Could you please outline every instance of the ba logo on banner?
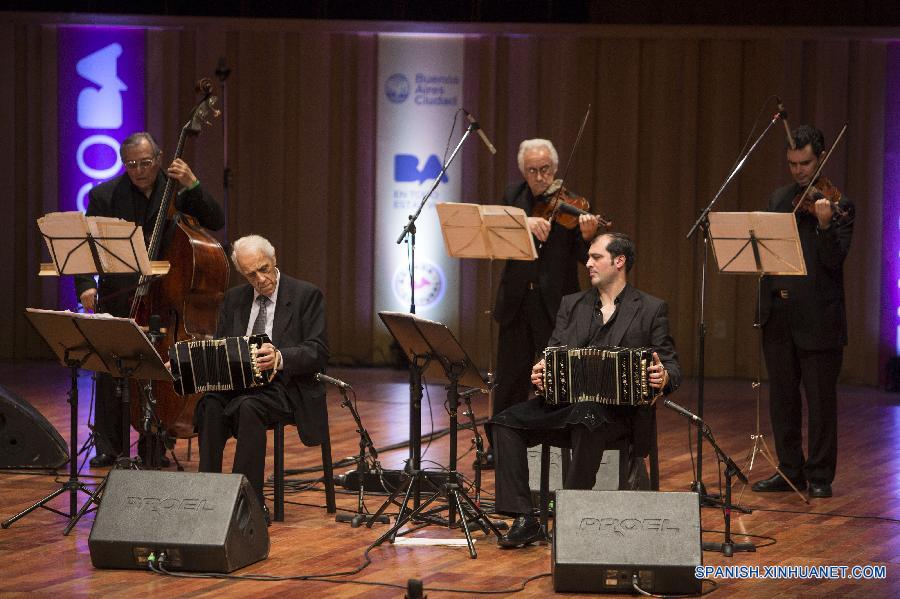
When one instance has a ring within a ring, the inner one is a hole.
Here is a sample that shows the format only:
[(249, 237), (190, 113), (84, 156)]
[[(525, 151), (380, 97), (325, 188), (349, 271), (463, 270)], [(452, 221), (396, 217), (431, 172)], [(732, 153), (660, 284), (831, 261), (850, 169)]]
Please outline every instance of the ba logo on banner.
[[(419, 159), (416, 155), (402, 154), (396, 154), (394, 164), (394, 180), (397, 182), (415, 182), (422, 183), (427, 180), (435, 179), (441, 172), (442, 164), (436, 155), (430, 155), (421, 168), (419, 166)], [(448, 182), (448, 177), (445, 171), (441, 179), (442, 184)]]
[(385, 83), (385, 92), (386, 96), (390, 102), (397, 104), (403, 103), (408, 98), (410, 91), (410, 86), (408, 78), (404, 75), (399, 73), (395, 73), (388, 77)]

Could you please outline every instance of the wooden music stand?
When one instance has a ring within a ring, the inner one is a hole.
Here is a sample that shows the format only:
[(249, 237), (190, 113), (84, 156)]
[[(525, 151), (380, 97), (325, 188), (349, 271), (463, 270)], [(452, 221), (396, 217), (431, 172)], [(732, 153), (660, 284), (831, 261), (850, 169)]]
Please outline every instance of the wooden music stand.
[[(428, 372), (431, 382), (447, 383), (450, 423), (450, 470), (440, 473), (446, 476), (446, 484), (438, 485), (429, 476), (428, 472), (420, 469), (421, 435), (421, 411), (416, 400), (421, 398), (420, 393), (414, 393), (410, 409), (410, 448), (411, 458), (410, 477), (389, 496), (367, 525), (371, 527), (372, 523), (395, 499), (405, 487), (404, 499), (394, 526), (375, 541), (374, 547), (389, 539), (393, 542), (400, 529), (409, 521), (418, 518), (432, 523), (437, 522), (425, 509), (441, 496), (446, 496), (449, 504), (443, 508), (449, 511), (448, 526), (453, 527), (458, 512), (471, 558), (477, 557), (469, 529), (469, 522), (475, 522), (486, 532), (490, 531), (500, 537), (500, 531), (475, 502), (467, 496), (457, 470), (457, 448), (459, 385), (477, 388), (487, 385), (479, 371), (450, 330), (442, 323), (424, 319), (410, 313), (381, 311), (379, 316), (408, 357), (410, 364), (418, 370), (417, 382), (421, 386), (421, 374)], [(434, 491), (420, 506), (416, 500), (413, 511), (407, 507), (411, 496), (418, 491), (421, 482), (427, 482)]]
[[(78, 479), (76, 463), (78, 399), (77, 377), (79, 368), (100, 372), (106, 372), (121, 380), (133, 376), (159, 380), (173, 380), (155, 349), (134, 321), (130, 319), (112, 317), (105, 314), (89, 314), (28, 308), (25, 316), (55, 354), (60, 363), (69, 368), (71, 373), (71, 386), (69, 394), (70, 412), (70, 479), (54, 492), (3, 523), (2, 527), (7, 528), (14, 522), (40, 507), (51, 510), (70, 519), (63, 533), (67, 535), (80, 518), (97, 499), (103, 485), (92, 494)], [(124, 430), (123, 447), (127, 454), (130, 414), (127, 384), (120, 383), (118, 393), (122, 395)], [(66, 491), (70, 492), (70, 510), (67, 514), (46, 506), (47, 503)], [(87, 493), (90, 498), (76, 514), (78, 490)]]
[[(753, 326), (759, 330), (760, 346), (762, 345), (762, 333), (759, 310), (761, 303), (761, 282), (764, 275), (804, 276), (807, 272), (794, 213), (754, 212), (710, 212), (709, 217), (709, 236), (712, 242), (713, 251), (720, 273), (729, 274), (757, 274), (757, 319)], [(761, 431), (760, 414), (761, 363), (763, 355), (760, 351), (757, 380), (753, 383), (757, 395), (756, 428), (751, 437), (753, 443), (746, 460), (745, 469), (748, 474), (752, 470), (757, 453), (761, 454), (804, 501), (808, 501), (790, 479), (783, 474), (771, 453)], [(742, 497), (745, 484), (737, 500)]]
[(522, 209), (510, 206), (457, 203), (438, 203), (436, 207), (447, 252), (450, 257), (490, 259), (535, 260), (538, 256), (533, 237), (527, 226), (527, 216)]
[[(489, 290), (493, 293), (493, 260), (498, 259), (532, 261), (538, 258), (533, 236), (527, 226), (527, 214), (520, 208), (501, 205), (485, 205), (461, 203), (440, 203), (436, 206), (447, 253), (450, 257), (484, 259), (490, 260), (489, 271)], [(488, 367), (489, 413), (493, 413), (494, 387), (493, 373), (494, 365), (493, 331), (494, 323), (491, 308), (484, 311), (489, 320), (489, 363)], [(476, 462), (480, 464), (484, 455), (480, 435), (474, 430), (476, 437)], [(476, 489), (480, 490), (481, 468), (476, 468)]]

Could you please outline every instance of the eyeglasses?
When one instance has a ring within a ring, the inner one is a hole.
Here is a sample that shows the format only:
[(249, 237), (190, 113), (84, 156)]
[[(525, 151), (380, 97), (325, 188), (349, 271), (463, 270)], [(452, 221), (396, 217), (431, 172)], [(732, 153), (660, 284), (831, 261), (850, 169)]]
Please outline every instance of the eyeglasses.
[(545, 176), (549, 174), (551, 170), (551, 165), (546, 164), (538, 168), (532, 167), (526, 168), (526, 173), (530, 176), (535, 176), (539, 174), (542, 176)]
[(127, 170), (146, 169), (153, 165), (157, 158), (146, 158), (139, 160), (131, 160), (123, 162)]

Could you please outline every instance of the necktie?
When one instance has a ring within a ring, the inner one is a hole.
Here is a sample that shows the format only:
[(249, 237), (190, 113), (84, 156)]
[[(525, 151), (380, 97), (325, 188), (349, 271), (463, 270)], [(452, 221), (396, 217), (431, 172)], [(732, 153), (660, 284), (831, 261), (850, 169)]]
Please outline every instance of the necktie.
[(259, 304), (259, 310), (252, 329), (252, 334), (256, 335), (261, 334), (266, 332), (267, 312), (267, 306), (270, 301), (268, 297), (261, 295), (256, 299)]

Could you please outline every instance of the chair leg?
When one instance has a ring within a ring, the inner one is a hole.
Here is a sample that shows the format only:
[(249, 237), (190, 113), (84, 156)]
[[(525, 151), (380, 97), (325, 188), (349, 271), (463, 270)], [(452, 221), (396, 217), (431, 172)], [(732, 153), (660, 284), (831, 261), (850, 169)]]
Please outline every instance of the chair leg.
[(540, 519), (543, 532), (546, 536), (548, 532), (549, 492), (550, 448), (549, 444), (543, 443), (541, 447), (540, 484)]
[(650, 441), (649, 457), (650, 483), (650, 489), (658, 492), (660, 488), (659, 473), (659, 459), (656, 415), (654, 412)]
[(336, 509), (335, 488), (332, 461), (330, 440), (330, 436), (327, 432), (321, 446), (324, 480), (326, 495), (326, 502), (327, 512), (331, 514), (336, 513)]
[(274, 520), (278, 522), (284, 522), (284, 427), (283, 423), (277, 422), (274, 428)]

